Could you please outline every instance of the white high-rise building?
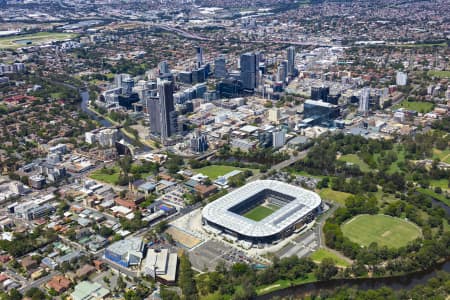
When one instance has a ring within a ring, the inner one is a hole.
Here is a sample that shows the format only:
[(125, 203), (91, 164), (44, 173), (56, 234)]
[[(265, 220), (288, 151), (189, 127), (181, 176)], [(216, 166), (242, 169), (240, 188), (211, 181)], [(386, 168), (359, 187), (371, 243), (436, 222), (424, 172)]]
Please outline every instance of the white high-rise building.
[(370, 88), (366, 88), (368, 87), (361, 89), (361, 93), (360, 95), (358, 112), (366, 116), (369, 110), (370, 91)]
[(96, 138), (97, 138), (96, 134), (92, 132), (86, 132), (85, 135), (85, 142), (89, 144), (92, 144), (96, 142)]
[(118, 130), (116, 129), (109, 128), (103, 130), (98, 133), (97, 138), (100, 145), (106, 147), (110, 147), (114, 146), (119, 137)]
[(278, 123), (281, 117), (281, 114), (280, 109), (276, 108), (273, 108), (269, 110), (268, 115), (268, 120), (271, 122)]
[(407, 85), (407, 81), (408, 77), (406, 73), (399, 71), (398, 71), (396, 75), (396, 84), (399, 86), (403, 86)]
[(273, 134), (273, 148), (278, 148), (283, 147), (286, 141), (285, 132), (283, 131), (274, 131)]

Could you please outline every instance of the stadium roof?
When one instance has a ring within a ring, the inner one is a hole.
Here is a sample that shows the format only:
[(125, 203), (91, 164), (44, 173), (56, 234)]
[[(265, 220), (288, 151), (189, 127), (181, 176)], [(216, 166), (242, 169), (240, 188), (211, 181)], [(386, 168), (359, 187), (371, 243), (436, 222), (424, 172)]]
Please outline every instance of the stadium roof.
[[(270, 180), (260, 180), (251, 182), (240, 188), (235, 190), (213, 202), (205, 206), (202, 213), (204, 218), (216, 224), (229, 229), (242, 235), (252, 237), (269, 237), (278, 234), (315, 209), (321, 204), (321, 198), (315, 193), (302, 188), (278, 181)], [(244, 201), (251, 196), (263, 191), (264, 190), (272, 190), (294, 198), (294, 199), (267, 217), (259, 221), (255, 221), (230, 211), (231, 208), (239, 203)]]

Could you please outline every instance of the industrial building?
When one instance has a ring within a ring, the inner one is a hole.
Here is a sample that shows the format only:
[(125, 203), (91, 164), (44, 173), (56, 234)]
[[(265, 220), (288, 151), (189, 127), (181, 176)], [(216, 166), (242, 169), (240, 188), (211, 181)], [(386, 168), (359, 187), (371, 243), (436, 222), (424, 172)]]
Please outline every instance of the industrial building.
[(143, 258), (144, 244), (141, 238), (134, 237), (115, 242), (105, 249), (105, 258), (110, 260), (115, 263), (116, 263), (125, 267), (138, 266)]
[(149, 249), (146, 257), (142, 265), (142, 274), (149, 275), (154, 278), (161, 280), (164, 284), (170, 283), (174, 283), (176, 280), (176, 274), (178, 258), (176, 253), (169, 253), (168, 249), (163, 249), (157, 250), (153, 249)]

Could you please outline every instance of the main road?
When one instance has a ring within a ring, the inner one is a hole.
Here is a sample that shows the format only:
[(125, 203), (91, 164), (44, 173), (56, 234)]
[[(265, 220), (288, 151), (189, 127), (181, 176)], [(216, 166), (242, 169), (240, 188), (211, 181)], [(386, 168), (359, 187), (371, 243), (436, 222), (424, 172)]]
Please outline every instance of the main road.
[(306, 157), (306, 156), (309, 151), (309, 149), (297, 153), (299, 154), (296, 155), (291, 157), (287, 160), (281, 162), (277, 164), (272, 166), (266, 173), (259, 173), (249, 177), (247, 181), (253, 181), (259, 179), (264, 175), (272, 171), (278, 171), (291, 165), (299, 160), (300, 160)]

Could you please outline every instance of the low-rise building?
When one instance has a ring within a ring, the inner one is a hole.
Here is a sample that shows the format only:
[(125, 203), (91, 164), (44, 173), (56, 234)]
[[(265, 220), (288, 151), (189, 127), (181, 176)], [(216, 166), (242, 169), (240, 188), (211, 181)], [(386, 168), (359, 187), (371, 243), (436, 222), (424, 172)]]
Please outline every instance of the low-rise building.
[(104, 288), (98, 283), (95, 282), (93, 283), (89, 281), (82, 281), (75, 286), (74, 290), (70, 295), (71, 299), (74, 300), (96, 300), (105, 299), (110, 293), (109, 289)]
[(48, 289), (52, 289), (56, 291), (58, 294), (62, 293), (66, 291), (70, 288), (71, 284), (71, 281), (63, 276), (61, 275), (56, 275), (58, 276), (54, 276), (49, 282), (47, 282), (46, 286)]
[(174, 283), (176, 279), (176, 273), (178, 258), (176, 253), (169, 253), (168, 249), (154, 250), (156, 249), (149, 249), (146, 258), (143, 263), (142, 268), (142, 272), (155, 278), (159, 279), (165, 283)]
[(141, 238), (133, 237), (134, 238), (125, 239), (114, 243), (107, 247), (105, 251), (105, 257), (111, 261), (120, 265), (127, 267), (139, 265), (143, 257), (144, 244)]

